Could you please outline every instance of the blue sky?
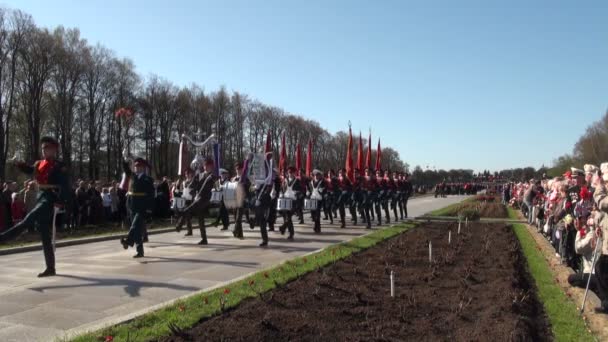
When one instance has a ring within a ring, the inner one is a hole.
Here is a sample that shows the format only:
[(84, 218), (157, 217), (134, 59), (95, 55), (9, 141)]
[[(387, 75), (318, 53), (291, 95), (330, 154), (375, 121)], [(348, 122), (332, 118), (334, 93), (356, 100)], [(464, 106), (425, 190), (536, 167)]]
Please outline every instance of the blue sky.
[(577, 139), (591, 123), (599, 119), (608, 108), (608, 1), (277, 1), (159, 1), (127, 0), (48, 1), (20, 0), (4, 2), (5, 6), (30, 12), (38, 25), (49, 27), (60, 25), (80, 28), (83, 37), (94, 43), (98, 42), (133, 60), (142, 75), (157, 74), (183, 86), (195, 81), (209, 91), (224, 85), (230, 90), (238, 90), (264, 102), (318, 121), (331, 132), (346, 130), (350, 119), (355, 131), (372, 129), (374, 138), (381, 137), (383, 146), (394, 147), (408, 164), (446, 168), (499, 169), (512, 167), (549, 165), (559, 155), (570, 152)]

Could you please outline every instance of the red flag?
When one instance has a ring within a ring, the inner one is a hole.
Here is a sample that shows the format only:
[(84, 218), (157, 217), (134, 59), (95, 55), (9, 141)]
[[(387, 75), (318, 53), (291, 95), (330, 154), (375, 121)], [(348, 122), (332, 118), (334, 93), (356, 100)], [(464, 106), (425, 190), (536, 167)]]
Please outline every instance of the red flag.
[(286, 153), (285, 138), (285, 134), (283, 131), (281, 142), (281, 147), (279, 163), (279, 173), (282, 177), (286, 169)]
[(312, 139), (309, 139), (307, 151), (306, 164), (306, 176), (309, 177), (311, 176), (312, 170)]
[(372, 156), (371, 147), (371, 132), (369, 135), (368, 141), (368, 145), (366, 159), (366, 168), (371, 168), (371, 158), (372, 160), (371, 154)]
[(380, 138), (378, 141), (377, 151), (377, 155), (375, 168), (376, 172), (377, 170), (381, 170), (381, 151)]
[(354, 178), (353, 159), (352, 154), (353, 143), (352, 134), (352, 130), (349, 126), (349, 136), (347, 153), (346, 166), (345, 166), (347, 174), (350, 180), (353, 180)]
[(359, 169), (359, 173), (363, 171), (363, 149), (361, 133), (360, 133), (358, 149), (357, 160), (357, 168)]
[(265, 149), (264, 153), (272, 152), (272, 147), (271, 134), (270, 129), (267, 134)]
[(298, 143), (296, 149), (296, 166), (295, 166), (298, 172), (300, 171), (302, 167), (301, 156), (301, 147), (300, 143)]

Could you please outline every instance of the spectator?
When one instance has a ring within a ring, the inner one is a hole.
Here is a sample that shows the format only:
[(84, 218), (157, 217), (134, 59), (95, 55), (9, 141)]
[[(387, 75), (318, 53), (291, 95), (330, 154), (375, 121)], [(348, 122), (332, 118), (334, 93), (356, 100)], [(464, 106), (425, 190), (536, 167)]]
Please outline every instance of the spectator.
[(107, 222), (111, 221), (112, 217), (112, 199), (109, 191), (108, 188), (103, 188), (101, 195), (102, 199), (102, 203), (104, 214), (104, 218), (106, 222)]
[(11, 212), (14, 223), (17, 223), (21, 221), (25, 216), (25, 205), (19, 193), (13, 193), (12, 196)]
[(111, 200), (111, 210), (112, 220), (114, 221), (118, 221), (119, 219), (119, 202), (118, 189), (118, 185), (116, 181), (112, 181), (111, 187), (109, 191)]
[(78, 187), (76, 191), (76, 203), (78, 218), (77, 226), (81, 227), (88, 223), (89, 223), (89, 202), (90, 204), (89, 194), (85, 186), (85, 181), (80, 181)]

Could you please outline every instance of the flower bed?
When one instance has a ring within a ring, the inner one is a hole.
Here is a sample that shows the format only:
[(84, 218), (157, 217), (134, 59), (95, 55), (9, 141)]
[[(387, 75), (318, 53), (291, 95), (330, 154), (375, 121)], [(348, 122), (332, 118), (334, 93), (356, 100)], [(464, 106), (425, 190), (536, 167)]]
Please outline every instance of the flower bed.
[[(359, 253), (286, 284), (278, 284), (277, 288), (267, 293), (258, 290), (255, 282), (248, 284), (249, 289), (255, 296), (236, 307), (201, 322), (190, 329), (173, 329), (173, 335), (159, 341), (226, 340), (238, 341), (329, 340), (459, 340), (531, 340), (538, 341), (551, 340), (552, 336), (541, 305), (537, 299), (535, 288), (525, 267), (526, 262), (511, 228), (503, 224), (470, 223), (457, 235), (456, 223), (428, 223)], [(395, 274), (395, 297), (391, 297), (389, 277), (392, 270)], [(428, 240), (433, 246), (432, 262), (429, 261)], [(448, 229), (451, 229), (451, 244), (448, 244)], [(231, 292), (224, 293), (228, 301)]]

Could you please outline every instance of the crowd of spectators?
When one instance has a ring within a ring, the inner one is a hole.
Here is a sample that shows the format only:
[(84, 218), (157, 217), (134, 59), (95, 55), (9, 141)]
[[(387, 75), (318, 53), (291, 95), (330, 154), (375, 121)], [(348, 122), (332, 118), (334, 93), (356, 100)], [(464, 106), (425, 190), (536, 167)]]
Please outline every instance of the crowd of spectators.
[[(530, 224), (536, 227), (538, 234), (542, 234), (551, 244), (555, 250), (555, 257), (575, 271), (568, 278), (570, 285), (585, 288), (590, 277), (590, 289), (596, 293), (603, 305), (595, 310), (604, 313), (608, 312), (608, 237), (608, 200), (605, 182), (608, 181), (608, 163), (603, 163), (600, 168), (593, 165), (585, 165), (583, 169), (572, 168), (560, 177), (537, 179), (532, 179), (526, 182), (505, 184), (502, 194), (503, 202), (520, 209)], [(594, 254), (598, 259), (593, 266)], [(603, 245), (598, 243), (603, 238)]]
[[(67, 203), (63, 211), (58, 216), (59, 227), (65, 229), (83, 229), (87, 227), (109, 224), (119, 224), (128, 220), (126, 200), (126, 191), (120, 187), (117, 181), (108, 182), (77, 180), (74, 184), (70, 203)], [(24, 218), (33, 208), (36, 203), (36, 197), (38, 192), (36, 182), (28, 180), (20, 187), (17, 182), (10, 181), (4, 182), (0, 198), (0, 231), (10, 227)], [(170, 204), (170, 181), (166, 178), (155, 181), (155, 207), (153, 213), (153, 218), (167, 218), (171, 215)]]

